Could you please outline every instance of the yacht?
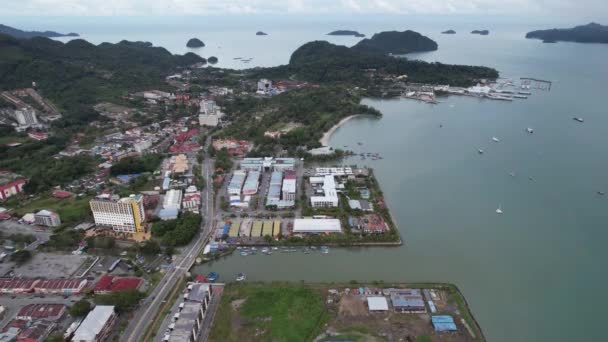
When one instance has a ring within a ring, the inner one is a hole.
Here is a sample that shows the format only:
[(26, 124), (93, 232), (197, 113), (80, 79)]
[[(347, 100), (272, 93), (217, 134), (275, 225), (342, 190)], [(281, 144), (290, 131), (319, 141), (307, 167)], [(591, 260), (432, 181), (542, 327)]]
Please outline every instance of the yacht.
[(246, 279), (246, 275), (243, 273), (239, 273), (236, 278), (236, 281), (239, 282), (244, 281)]

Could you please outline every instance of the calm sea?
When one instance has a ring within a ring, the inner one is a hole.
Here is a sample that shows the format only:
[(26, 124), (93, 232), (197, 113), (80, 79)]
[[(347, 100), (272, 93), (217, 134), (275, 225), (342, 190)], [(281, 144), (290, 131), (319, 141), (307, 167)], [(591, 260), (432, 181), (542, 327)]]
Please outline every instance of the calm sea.
[[(522, 38), (527, 30), (583, 23), (532, 18), (424, 17), (315, 17), (85, 18), (4, 18), (3, 23), (23, 28), (81, 32), (83, 38), (95, 43), (125, 40), (146, 40), (177, 53), (187, 53), (186, 40), (199, 36), (208, 46), (195, 51), (205, 57), (216, 55), (222, 67), (241, 68), (246, 66), (233, 57), (253, 57), (250, 66), (269, 66), (287, 63), (292, 51), (306, 41), (325, 40), (350, 46), (359, 39), (324, 35), (334, 29), (353, 29), (369, 35), (384, 30), (414, 29), (438, 41), (439, 51), (411, 56), (428, 61), (494, 66), (506, 78), (534, 77), (553, 81), (552, 91), (534, 90), (530, 99), (506, 102), (454, 97), (443, 98), (436, 106), (405, 100), (365, 100), (385, 114), (380, 120), (360, 118), (349, 121), (331, 138), (331, 145), (366, 152), (379, 152), (384, 159), (373, 162), (353, 158), (347, 162), (374, 166), (406, 243), (400, 248), (362, 248), (343, 250), (333, 249), (329, 255), (277, 254), (272, 256), (230, 257), (201, 268), (200, 272), (216, 271), (227, 281), (240, 272), (246, 272), (249, 280), (347, 281), (353, 279), (364, 280), (453, 282), (462, 289), (489, 341), (605, 341), (604, 320), (608, 300), (604, 292), (608, 277), (605, 266), (608, 257), (608, 196), (598, 196), (597, 191), (608, 191), (608, 118), (604, 103), (608, 78), (608, 45), (566, 43), (546, 44)], [(492, 33), (485, 37), (468, 34), (472, 29), (489, 29)], [(440, 35), (445, 29), (456, 29), (457, 35)], [(582, 124), (571, 120), (575, 115), (586, 119)], [(268, 32), (269, 36), (255, 37), (257, 30)], [(525, 132), (527, 126), (534, 129), (533, 135)], [(500, 205), (504, 215), (494, 213)], [(479, 148), (486, 150), (482, 156), (476, 152)]]

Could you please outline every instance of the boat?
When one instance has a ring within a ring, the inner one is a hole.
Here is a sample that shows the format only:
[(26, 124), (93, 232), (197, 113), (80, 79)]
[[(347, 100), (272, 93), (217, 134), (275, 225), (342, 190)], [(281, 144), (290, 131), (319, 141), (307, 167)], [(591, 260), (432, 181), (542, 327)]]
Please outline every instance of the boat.
[(242, 256), (249, 256), (250, 254), (249, 252), (245, 251), (241, 251), (240, 254)]
[(320, 249), (321, 253), (324, 254), (328, 254), (329, 252), (329, 247), (325, 246), (322, 246)]
[(279, 249), (278, 247), (272, 247), (272, 250), (276, 250), (275, 251)]
[(219, 277), (219, 275), (215, 272), (211, 272), (207, 275), (207, 279), (211, 282), (212, 282), (216, 281)]
[(583, 118), (579, 117), (575, 117), (572, 119), (578, 122), (582, 123), (584, 122)]
[(243, 273), (239, 273), (236, 278), (236, 281), (239, 282), (244, 281), (246, 279), (246, 275)]
[(512, 177), (515, 177), (515, 172), (511, 172), (508, 174)]
[(484, 152), (484, 150), (482, 149), (478, 149), (478, 153), (481, 154), (485, 153)]
[(535, 131), (531, 128), (529, 126), (526, 130), (527, 132), (531, 134), (532, 133)]
[(503, 212), (500, 205), (499, 206), (496, 210), (496, 213), (499, 214), (503, 214)]
[(518, 94), (523, 95), (532, 95), (532, 93), (527, 91), (518, 91)]
[(597, 194), (602, 196), (605, 195), (605, 192), (601, 191), (597, 191)]
[(496, 137), (492, 137), (491, 140), (495, 142), (499, 142), (501, 140)]
[(261, 252), (264, 253), (268, 253), (269, 252), (269, 248), (265, 247), (261, 249)]
[(526, 99), (529, 97), (525, 95), (513, 95), (513, 98), (522, 99)]

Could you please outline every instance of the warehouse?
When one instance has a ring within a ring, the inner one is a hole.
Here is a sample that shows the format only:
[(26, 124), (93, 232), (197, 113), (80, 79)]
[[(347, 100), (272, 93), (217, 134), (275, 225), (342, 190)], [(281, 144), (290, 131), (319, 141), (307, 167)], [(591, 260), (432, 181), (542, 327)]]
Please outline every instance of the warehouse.
[(236, 170), (238, 171), (234, 171), (233, 176), (228, 186), (228, 194), (231, 195), (240, 195), (246, 176), (246, 174), (244, 171), (240, 171)]
[(182, 197), (183, 195), (182, 190), (173, 189), (168, 191), (167, 191), (164, 197), (163, 202), (163, 208), (168, 209), (170, 208), (179, 210), (181, 209)]
[(277, 239), (280, 233), (281, 220), (275, 220), (273, 226), (273, 237)]
[(435, 331), (441, 332), (446, 331), (457, 331), (457, 327), (452, 316), (446, 315), (441, 315), (437, 316), (432, 316), (432, 323)]
[(381, 296), (377, 296), (375, 297), (367, 297), (368, 307), (370, 312), (384, 312), (388, 311), (388, 303), (386, 297)]
[(264, 221), (263, 224), (262, 236), (272, 236), (273, 226), (273, 222), (271, 221)]
[(341, 225), (339, 219), (294, 219), (293, 232), (294, 234), (301, 233), (341, 233)]
[(248, 174), (243, 187), (243, 191), (242, 191), (244, 195), (253, 195), (257, 193), (258, 189), (260, 176), (260, 172), (256, 171), (250, 171)]
[(394, 309), (397, 312), (402, 312), (417, 313), (426, 312), (425, 302), (424, 302), (421, 291), (418, 289), (401, 289), (396, 291), (392, 291), (390, 294), (391, 301)]
[(263, 225), (262, 221), (255, 221), (253, 224), (251, 231), (251, 237), (260, 237), (262, 234), (262, 225)]
[(233, 222), (230, 227), (228, 235), (230, 237), (238, 237), (241, 222), (239, 221), (237, 222)]

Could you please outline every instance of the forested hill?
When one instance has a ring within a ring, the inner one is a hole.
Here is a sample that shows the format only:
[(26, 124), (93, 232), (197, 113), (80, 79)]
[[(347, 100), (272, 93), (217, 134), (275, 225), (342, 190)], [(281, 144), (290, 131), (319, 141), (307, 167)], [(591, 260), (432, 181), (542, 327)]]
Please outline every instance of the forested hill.
[(117, 44), (105, 43), (95, 45), (81, 39), (73, 40), (65, 44), (51, 39), (38, 37), (27, 39), (16, 39), (7, 35), (0, 34), (0, 89), (10, 89), (28, 87), (35, 81), (42, 93), (60, 107), (65, 117), (65, 124), (82, 123), (94, 119), (96, 115), (91, 106), (100, 101), (123, 95), (128, 91), (141, 90), (150, 87), (163, 85), (165, 76), (174, 69), (188, 66), (205, 60), (192, 52), (185, 55), (173, 55), (162, 47), (153, 47), (151, 43), (123, 41)]
[(369, 39), (365, 39), (356, 44), (353, 48), (360, 50), (375, 51), (386, 54), (405, 54), (413, 52), (418, 52), (433, 51), (438, 49), (438, 44), (431, 39), (417, 32), (408, 30), (402, 32), (394, 31), (388, 31), (375, 34)]
[(444, 64), (440, 63), (431, 63), (387, 56), (380, 52), (364, 50), (335, 45), (324, 41), (315, 41), (303, 45), (292, 54), (288, 65), (274, 68), (261, 69), (260, 74), (268, 74), (268, 77), (284, 77), (289, 76), (308, 81), (320, 83), (348, 83), (365, 87), (369, 81), (365, 71), (372, 69), (390, 75), (408, 75), (408, 81), (437, 84), (449, 84), (455, 86), (470, 86), (482, 78), (493, 79), (498, 77), (498, 71), (488, 67)]
[(565, 29), (559, 29), (539, 30), (526, 33), (526, 38), (539, 39), (547, 41), (563, 41), (587, 43), (608, 43), (608, 26), (602, 25), (595, 23), (591, 23), (586, 25), (577, 26), (573, 28)]
[(8, 26), (0, 24), (0, 34), (6, 34), (16, 38), (21, 38), (44, 37), (49, 37), (47, 38), (56, 37), (76, 37), (80, 35), (73, 33), (64, 34), (52, 31), (25, 31)]

